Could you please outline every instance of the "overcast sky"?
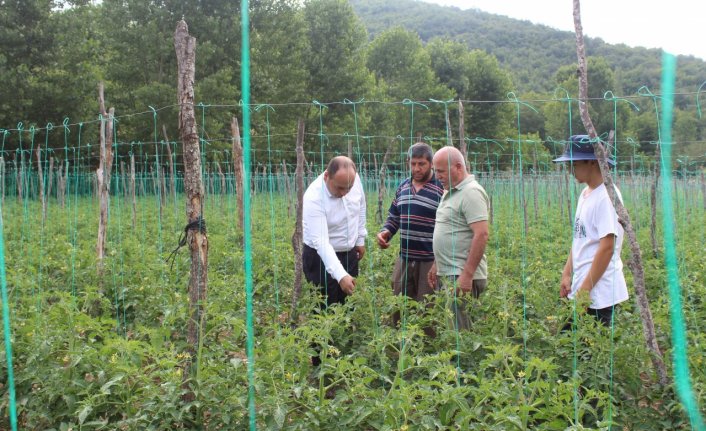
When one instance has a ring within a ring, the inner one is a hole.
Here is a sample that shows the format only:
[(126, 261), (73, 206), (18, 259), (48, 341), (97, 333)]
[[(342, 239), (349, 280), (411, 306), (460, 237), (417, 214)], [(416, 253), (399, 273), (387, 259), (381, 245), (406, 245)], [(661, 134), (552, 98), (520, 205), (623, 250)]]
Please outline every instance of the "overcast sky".
[[(662, 48), (673, 54), (693, 55), (706, 61), (706, 0), (670, 0), (661, 2), (641, 0), (584, 0), (580, 3), (584, 36), (601, 38), (610, 44), (623, 43), (629, 46), (640, 46), (650, 48)], [(477, 9), (492, 13), (530, 21), (562, 30), (573, 31), (573, 0), (421, 0), (427, 2), (453, 6), (463, 9)]]

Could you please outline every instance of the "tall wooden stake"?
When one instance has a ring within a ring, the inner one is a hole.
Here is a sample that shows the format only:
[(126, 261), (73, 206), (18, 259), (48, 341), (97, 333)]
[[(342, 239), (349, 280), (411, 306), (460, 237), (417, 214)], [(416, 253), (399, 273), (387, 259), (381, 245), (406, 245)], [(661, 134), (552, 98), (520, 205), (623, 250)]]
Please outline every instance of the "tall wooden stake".
[(239, 127), (237, 118), (233, 117), (231, 122), (232, 142), (232, 149), (233, 165), (236, 185), (236, 199), (238, 215), (238, 226), (242, 232), (244, 224), (243, 199), (243, 194), (245, 191), (243, 181), (243, 150), (241, 142)]
[(467, 171), (471, 172), (467, 157), (467, 144), (465, 141), (465, 130), (464, 109), (463, 102), (459, 100), (458, 108), (459, 124), (459, 148), (462, 154), (463, 158), (466, 162)]
[(659, 255), (659, 251), (657, 239), (657, 227), (656, 229), (657, 221), (657, 191), (661, 169), (660, 165), (661, 153), (661, 143), (658, 142), (656, 147), (654, 172), (653, 181), (650, 188), (650, 212), (651, 216), (650, 225), (650, 236), (652, 247), (653, 255), (656, 259)]
[(46, 206), (47, 206), (45, 193), (44, 180), (44, 175), (42, 167), (41, 158), (41, 147), (42, 146), (38, 145), (35, 152), (37, 161), (37, 168), (39, 187), (39, 198), (42, 204), (42, 222), (44, 223), (46, 220)]
[(295, 183), (297, 196), (296, 203), (296, 208), (295, 229), (291, 241), (294, 254), (295, 268), (295, 276), (293, 294), (290, 315), (293, 323), (295, 320), (297, 303), (301, 293), (302, 285), (303, 263), (303, 222), (304, 168), (304, 153), (303, 149), (304, 131), (304, 121), (299, 118), (298, 123), (297, 140), (296, 145), (297, 163), (295, 173)]
[(376, 216), (378, 223), (382, 223), (385, 218), (383, 203), (386, 192), (386, 188), (385, 183), (387, 163), (391, 149), (391, 146), (388, 146), (383, 158), (382, 164), (380, 168), (379, 175), (379, 179), (378, 196)]
[[(628, 265), (633, 274), (635, 291), (639, 310), (642, 319), (643, 331), (647, 347), (660, 383), (666, 385), (670, 382), (661, 351), (657, 343), (654, 325), (645, 286), (641, 249), (638, 242), (627, 211), (623, 204), (617, 197), (610, 172), (605, 149), (597, 138), (597, 133), (590, 116), (587, 105), (588, 95), (588, 87), (586, 59), (580, 12), (580, 0), (573, 0), (573, 14), (576, 37), (578, 64), (579, 92), (579, 105), (581, 118), (584, 126), (589, 135), (594, 141), (595, 151), (607, 191), (614, 205), (621, 224), (630, 243), (631, 256)], [(613, 141), (613, 130), (609, 135), (608, 141)]]
[[(208, 254), (208, 240), (202, 216), (203, 197), (204, 193), (201, 172), (201, 157), (194, 108), (195, 51), (196, 39), (189, 35), (187, 23), (182, 19), (177, 25), (174, 38), (174, 42), (178, 64), (178, 76), (179, 128), (180, 138), (183, 143), (184, 175), (184, 189), (186, 196), (186, 212), (188, 224), (186, 231), (191, 257), (189, 288), (189, 316), (187, 332), (187, 350), (188, 356), (183, 377), (183, 387), (186, 391), (183, 398), (187, 402), (195, 400), (195, 394), (187, 382), (198, 377), (198, 360), (197, 353), (202, 342), (201, 335), (206, 320), (204, 310), (207, 294)], [(197, 365), (194, 376), (192, 368), (195, 361)]]
[(134, 154), (130, 154), (130, 163), (129, 182), (130, 194), (132, 205), (132, 227), (134, 231), (136, 224), (136, 187), (135, 180), (136, 182), (135, 163), (135, 159)]
[(113, 127), (114, 107), (106, 112), (104, 97), (104, 86), (102, 82), (99, 85), (99, 102), (101, 118), (100, 129), (100, 155), (99, 166), (96, 172), (97, 188), (97, 192), (99, 200), (99, 219), (98, 236), (96, 248), (98, 261), (97, 267), (100, 274), (102, 273), (107, 232), (110, 184), (113, 155), (112, 145), (113, 143)]
[(48, 200), (51, 196), (52, 192), (53, 177), (54, 157), (50, 156), (49, 162), (48, 173), (47, 190), (46, 195)]

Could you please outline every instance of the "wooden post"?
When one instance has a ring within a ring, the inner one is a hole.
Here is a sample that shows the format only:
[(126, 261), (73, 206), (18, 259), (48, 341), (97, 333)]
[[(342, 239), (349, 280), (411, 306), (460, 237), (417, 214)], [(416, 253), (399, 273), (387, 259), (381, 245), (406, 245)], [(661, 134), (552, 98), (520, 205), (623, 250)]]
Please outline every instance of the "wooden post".
[(53, 156), (50, 156), (50, 158), (48, 170), (48, 176), (47, 189), (46, 196), (47, 200), (51, 197), (52, 191), (53, 176), (54, 158)]
[(36, 153), (37, 165), (39, 196), (40, 201), (42, 204), (42, 223), (44, 223), (46, 219), (46, 203), (44, 181), (44, 176), (42, 168), (41, 157), (41, 147), (42, 146), (38, 145), (35, 152)]
[(162, 201), (164, 206), (166, 206), (167, 202), (168, 188), (167, 190), (166, 179), (166, 171), (164, 167), (161, 167), (161, 179), (162, 197)]
[(5, 162), (4, 157), (0, 157), (0, 220), (2, 217), (2, 209), (4, 209), (5, 203), (5, 173), (6, 171), (5, 166)]
[(386, 187), (385, 183), (386, 173), (386, 165), (388, 161), (389, 155), (391, 151), (392, 145), (389, 145), (384, 155), (383, 159), (382, 164), (379, 171), (379, 181), (378, 194), (377, 209), (376, 214), (378, 223), (382, 223), (385, 218), (384, 215), (383, 201), (386, 193)]
[(465, 130), (464, 109), (463, 102), (459, 100), (458, 108), (459, 124), (459, 148), (462, 154), (464, 161), (466, 162), (467, 172), (471, 172), (469, 164), (467, 158), (467, 144), (465, 141)]
[(296, 205), (295, 229), (291, 241), (294, 254), (295, 269), (294, 273), (295, 275), (291, 308), (290, 315), (292, 324), (295, 320), (297, 303), (301, 293), (302, 285), (303, 263), (303, 218), (304, 172), (304, 153), (303, 149), (304, 133), (305, 128), (303, 119), (298, 119), (298, 126), (296, 146), (297, 162), (295, 173), (295, 183), (297, 196)]
[(226, 184), (225, 175), (224, 175), (219, 162), (217, 161), (216, 160), (216, 165), (220, 181), (220, 202), (222, 207), (224, 199), (224, 195), (226, 192)]
[(196, 39), (189, 35), (187, 23), (181, 19), (175, 30), (174, 42), (178, 64), (178, 76), (179, 128), (180, 137), (183, 144), (184, 174), (184, 189), (186, 196), (186, 212), (188, 224), (186, 229), (187, 239), (191, 255), (191, 261), (189, 287), (189, 316), (187, 332), (187, 358), (184, 371), (182, 386), (186, 391), (183, 396), (184, 401), (189, 402), (195, 400), (195, 395), (188, 382), (196, 376), (192, 374), (192, 365), (201, 343), (201, 336), (206, 319), (204, 311), (207, 295), (208, 255), (208, 240), (202, 216), (202, 207), (204, 194), (201, 170), (201, 157), (194, 108), (195, 51)]
[(174, 162), (170, 142), (167, 136), (166, 126), (163, 124), (163, 133), (165, 140), (167, 148), (167, 154), (169, 162), (169, 171), (171, 187), (171, 194), (176, 202), (176, 181), (174, 171)]
[[(703, 198), (704, 202), (704, 210), (706, 210), (706, 174), (705, 176), (703, 172), (701, 172), (701, 197)], [(3, 191), (5, 188), (5, 186), (3, 186)]]
[(17, 195), (19, 203), (22, 204), (22, 175), (21, 170), (22, 160), (20, 163), (20, 167), (18, 170), (17, 161), (17, 154), (16, 152), (16, 156), (13, 160), (13, 166), (15, 173), (16, 179)]
[(125, 166), (123, 159), (120, 162), (120, 176), (122, 185), (123, 195), (124, 199), (127, 200), (128, 198), (128, 192), (126, 183), (126, 179)]
[(452, 127), (448, 110), (448, 106), (446, 110), (445, 108), (445, 118), (447, 134), (447, 145), (449, 146), (453, 146), (453, 140)]
[[(641, 250), (631, 223), (627, 210), (616, 194), (607, 160), (607, 154), (602, 144), (596, 139), (598, 135), (592, 121), (587, 107), (588, 93), (587, 68), (585, 51), (580, 12), (580, 0), (573, 0), (573, 12), (576, 40), (578, 62), (579, 94), (579, 106), (581, 118), (584, 126), (590, 137), (595, 140), (594, 149), (596, 154), (607, 191), (615, 207), (621, 224), (629, 241), (631, 254), (628, 264), (633, 273), (637, 303), (642, 320), (643, 332), (648, 350), (660, 383), (666, 386), (670, 381), (662, 355), (656, 337), (654, 325), (645, 286)], [(608, 142), (613, 140), (613, 130), (609, 134)]]
[[(62, 173), (62, 169), (61, 164), (57, 171), (58, 181), (60, 181), (60, 206), (62, 209), (65, 207), (66, 197), (66, 193), (68, 177), (69, 167), (69, 161), (65, 159), (64, 163), (63, 174)], [(78, 179), (75, 180), (78, 181)]]
[(243, 181), (243, 152), (237, 118), (233, 117), (231, 122), (232, 142), (232, 149), (233, 165), (236, 185), (236, 199), (238, 215), (238, 225), (241, 231), (244, 229), (243, 219), (244, 215), (243, 208), (243, 194), (245, 191)]
[(292, 192), (287, 170), (287, 166), (285, 160), (282, 160), (283, 185), (283, 189), (285, 193), (287, 202), (287, 213), (290, 218), (292, 215)]
[(661, 151), (661, 143), (658, 142), (655, 153), (655, 160), (653, 180), (650, 189), (650, 212), (651, 216), (650, 225), (650, 236), (653, 254), (655, 258), (659, 258), (659, 251), (657, 239), (656, 228), (657, 223), (656, 219), (657, 205), (657, 191), (661, 168), (660, 169)]
[(114, 107), (106, 112), (104, 97), (104, 86), (102, 82), (99, 85), (99, 101), (101, 118), (100, 127), (100, 153), (99, 166), (96, 172), (97, 190), (99, 201), (99, 219), (98, 236), (96, 248), (98, 261), (97, 267), (100, 275), (102, 273), (103, 260), (105, 256), (105, 246), (107, 234), (110, 182), (113, 157), (112, 149), (113, 139), (113, 125)]
[(134, 154), (130, 153), (130, 171), (129, 175), (130, 175), (129, 181), (130, 187), (130, 193), (132, 204), (132, 227), (134, 231), (136, 224), (136, 187), (135, 180), (136, 182), (135, 165), (135, 159)]

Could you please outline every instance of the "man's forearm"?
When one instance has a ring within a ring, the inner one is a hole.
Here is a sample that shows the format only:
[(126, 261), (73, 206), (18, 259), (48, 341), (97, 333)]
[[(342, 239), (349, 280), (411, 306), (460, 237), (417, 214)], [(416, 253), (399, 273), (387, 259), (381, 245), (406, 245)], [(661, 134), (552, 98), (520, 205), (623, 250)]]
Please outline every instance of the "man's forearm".
[(467, 274), (472, 277), (481, 261), (484, 254), (485, 249), (487, 242), (487, 236), (480, 236), (474, 236), (471, 245), (467, 259), (464, 265), (463, 272)]

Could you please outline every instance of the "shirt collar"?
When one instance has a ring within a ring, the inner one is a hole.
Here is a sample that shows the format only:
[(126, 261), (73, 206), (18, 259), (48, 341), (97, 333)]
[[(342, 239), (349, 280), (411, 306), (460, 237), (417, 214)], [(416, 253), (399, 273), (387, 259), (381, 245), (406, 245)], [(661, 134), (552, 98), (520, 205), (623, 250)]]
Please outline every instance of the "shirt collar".
[(463, 180), (452, 189), (458, 190), (462, 190), (467, 184), (469, 184), (476, 179), (475, 178), (474, 174), (468, 174), (464, 180)]

